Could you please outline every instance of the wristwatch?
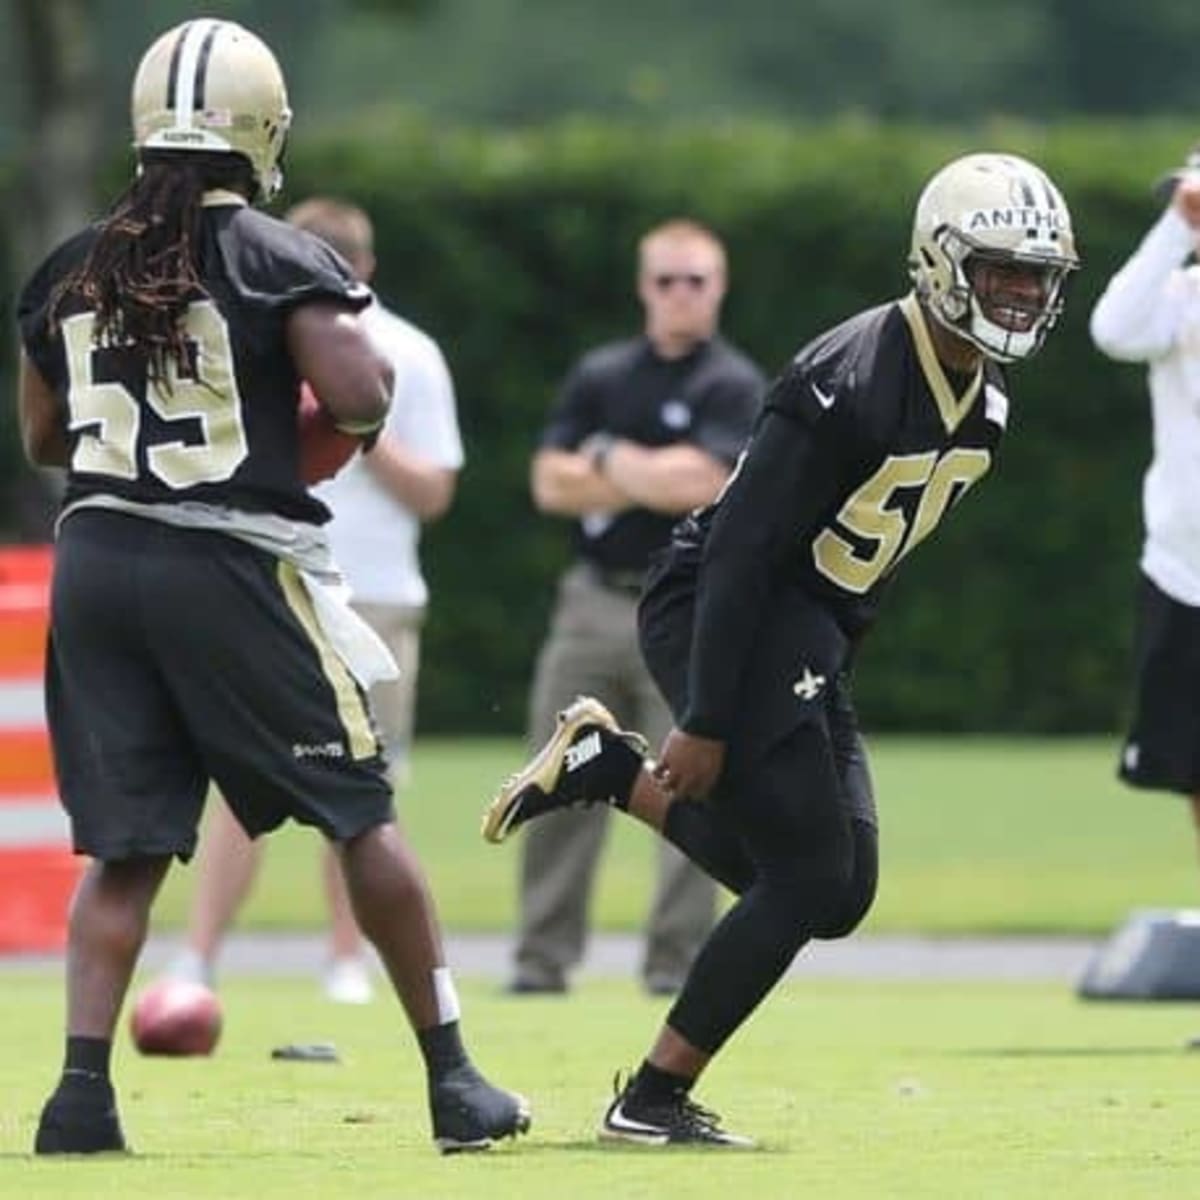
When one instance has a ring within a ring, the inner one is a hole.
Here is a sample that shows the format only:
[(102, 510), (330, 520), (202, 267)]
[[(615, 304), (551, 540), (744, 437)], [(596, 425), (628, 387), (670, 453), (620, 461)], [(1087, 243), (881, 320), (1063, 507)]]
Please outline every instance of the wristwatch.
[(615, 435), (605, 432), (601, 432), (589, 436), (581, 448), (595, 471), (602, 473), (607, 459), (618, 441)]

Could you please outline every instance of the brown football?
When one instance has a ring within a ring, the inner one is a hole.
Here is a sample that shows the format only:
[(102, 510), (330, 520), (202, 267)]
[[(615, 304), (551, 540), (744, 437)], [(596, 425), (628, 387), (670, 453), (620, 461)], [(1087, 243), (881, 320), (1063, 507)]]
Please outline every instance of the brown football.
[(321, 405), (307, 382), (301, 382), (298, 413), (299, 465), (301, 478), (307, 484), (312, 485), (333, 477), (353, 456), (361, 447), (361, 438), (338, 430), (327, 410)]
[(199, 983), (165, 979), (148, 986), (138, 997), (131, 1012), (130, 1029), (133, 1040), (138, 1050), (147, 1055), (194, 1056), (211, 1054), (217, 1045), (222, 1027), (222, 1014), (219, 999), (213, 991)]

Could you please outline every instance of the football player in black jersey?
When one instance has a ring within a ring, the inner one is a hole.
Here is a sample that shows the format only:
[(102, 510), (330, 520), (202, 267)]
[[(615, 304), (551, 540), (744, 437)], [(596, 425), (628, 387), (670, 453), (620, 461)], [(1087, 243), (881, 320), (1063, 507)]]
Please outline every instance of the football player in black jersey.
[(274, 193), (291, 116), (280, 66), (262, 41), (230, 21), (189, 21), (159, 37), (142, 58), (131, 93), (138, 174), (107, 215), (54, 251), (26, 284), (18, 305), (21, 336), (20, 423), (27, 453), (34, 462), (66, 466), (68, 483), (59, 521), (46, 678), (47, 709), (58, 784), (77, 852), (92, 856), (72, 904), (68, 933), (66, 1057), (61, 1081), (43, 1109), (35, 1140), (36, 1153), (95, 1152), (125, 1148), (109, 1068), (114, 1026), (146, 934), (150, 908), (173, 857), (189, 858), (210, 779), (229, 797), (249, 834), (262, 834), (291, 818), (315, 826), (337, 844), (359, 924), (380, 953), (425, 1057), (433, 1134), (442, 1150), (475, 1149), (528, 1128), (526, 1102), (486, 1081), (469, 1060), (459, 1034), (458, 1005), (423, 872), (394, 821), (392, 790), (366, 704), (365, 686), (396, 670), (390, 656), (349, 610), (321, 528), (329, 513), (302, 485), (297, 459), (300, 381), (307, 381), (335, 427), (366, 439), (383, 422), (391, 390), (390, 366), (373, 349), (357, 320), (370, 295), (325, 243), (250, 206)]
[(652, 569), (638, 611), (642, 652), (677, 721), (654, 763), (644, 760), (645, 743), (592, 698), (582, 697), (561, 714), (555, 734), (535, 758), (504, 785), (484, 815), (483, 836), (494, 842), (543, 812), (578, 803), (610, 803), (650, 824), (739, 896), (703, 947), (648, 1056), (608, 1106), (600, 1136), (655, 1145), (681, 1143), (748, 1144), (690, 1098), (692, 1086), (708, 1062), (773, 987), (808, 940), (849, 935), (872, 905), (877, 879), (877, 825), (868, 769), (846, 678), (851, 657), (897, 567), (989, 469), (1004, 430), (1009, 392), (1002, 366), (1034, 354), (1061, 311), (1065, 278), (1078, 264), (1068, 208), (1042, 170), (1016, 156), (988, 153), (953, 160), (929, 180), (916, 207), (909, 264), (912, 293), (854, 316), (807, 344), (773, 385), (736, 471), (717, 502), (676, 526), (671, 544)]

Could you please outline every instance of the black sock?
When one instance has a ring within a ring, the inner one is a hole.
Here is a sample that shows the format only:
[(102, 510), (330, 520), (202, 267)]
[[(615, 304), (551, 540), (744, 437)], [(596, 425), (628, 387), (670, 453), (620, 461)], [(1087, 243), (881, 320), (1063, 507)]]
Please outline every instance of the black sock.
[(459, 1022), (453, 1021), (419, 1031), (417, 1037), (429, 1076), (435, 1079), (469, 1062), (461, 1037)]
[(689, 1091), (694, 1083), (694, 1079), (679, 1075), (663, 1070), (644, 1059), (634, 1078), (633, 1088), (638, 1097), (647, 1102), (659, 1102), (667, 1100)]
[(63, 1082), (69, 1084), (75, 1082), (85, 1084), (109, 1080), (112, 1043), (109, 1039), (79, 1036), (67, 1036), (63, 1072)]

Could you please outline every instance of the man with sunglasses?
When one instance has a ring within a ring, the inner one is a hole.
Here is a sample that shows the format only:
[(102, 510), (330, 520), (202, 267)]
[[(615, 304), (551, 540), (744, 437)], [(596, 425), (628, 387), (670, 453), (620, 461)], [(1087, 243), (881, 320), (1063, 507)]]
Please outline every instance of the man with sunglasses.
[[(561, 578), (550, 629), (538, 659), (530, 704), (531, 744), (541, 744), (554, 728), (556, 714), (582, 692), (599, 697), (627, 724), (660, 738), (671, 728), (671, 717), (637, 650), (636, 607), (650, 555), (666, 545), (674, 521), (717, 496), (750, 430), (765, 383), (757, 367), (716, 332), (727, 283), (725, 250), (714, 232), (691, 220), (675, 219), (648, 230), (639, 243), (637, 289), (646, 316), (642, 335), (591, 350), (569, 372), (531, 463), (531, 490), (540, 511), (575, 520), (575, 560)], [(536, 823), (525, 840), (520, 879), (520, 918), (511, 991), (516, 994), (561, 993), (583, 954), (591, 895), (609, 811), (600, 806)], [(676, 993), (714, 918), (715, 888), (710, 878), (663, 842), (641, 973), (644, 986), (655, 995)]]

